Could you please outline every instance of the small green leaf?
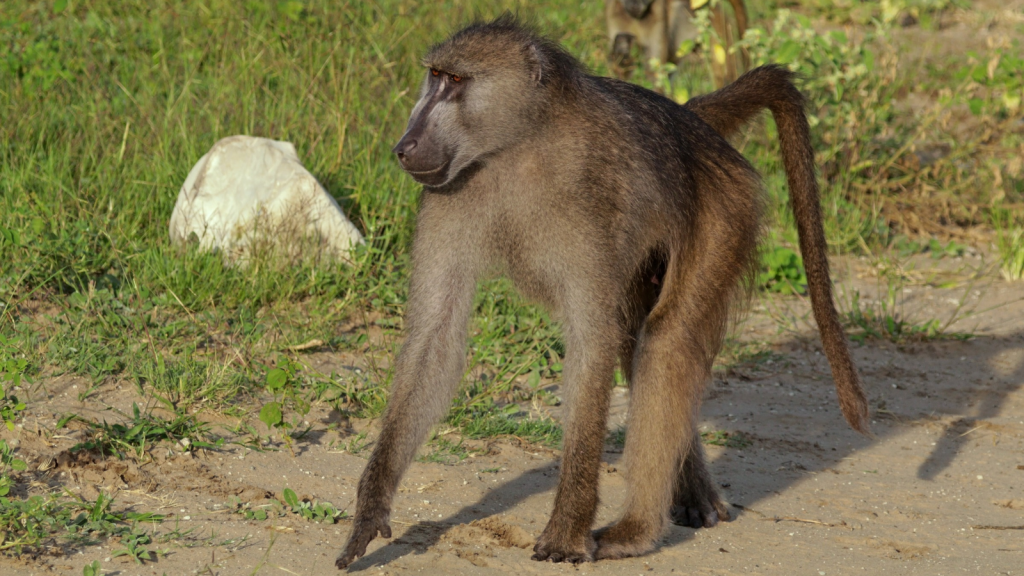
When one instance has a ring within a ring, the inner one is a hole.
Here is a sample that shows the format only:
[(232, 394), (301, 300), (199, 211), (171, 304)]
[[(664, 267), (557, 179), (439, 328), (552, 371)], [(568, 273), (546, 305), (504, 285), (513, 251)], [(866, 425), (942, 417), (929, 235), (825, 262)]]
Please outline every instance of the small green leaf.
[(796, 60), (800, 53), (801, 47), (799, 43), (793, 40), (787, 40), (778, 50), (775, 55), (775, 60), (781, 64), (787, 64)]
[(280, 425), (283, 419), (283, 416), (280, 403), (276, 402), (272, 402), (264, 405), (259, 414), (259, 420), (267, 425), (268, 429)]
[(64, 416), (58, 421), (56, 425), (56, 429), (60, 429), (66, 426), (68, 422), (72, 420), (77, 418), (77, 414), (71, 413)]
[(146, 422), (135, 426), (127, 432), (124, 436), (125, 439), (128, 440), (135, 438), (142, 430), (146, 426)]
[(267, 386), (271, 391), (275, 391), (281, 388), (286, 384), (288, 377), (287, 373), (283, 370), (279, 368), (275, 368), (268, 373), (266, 378)]
[(286, 503), (294, 509), (299, 506), (299, 501), (296, 494), (293, 490), (289, 488), (285, 488), (283, 491), (283, 497)]
[(539, 385), (540, 381), (540, 376), (539, 372), (535, 370), (529, 376), (527, 380), (527, 385), (531, 388), (535, 388)]
[(302, 14), (304, 7), (301, 1), (287, 1), (278, 3), (278, 11), (287, 18), (293, 21), (298, 21)]

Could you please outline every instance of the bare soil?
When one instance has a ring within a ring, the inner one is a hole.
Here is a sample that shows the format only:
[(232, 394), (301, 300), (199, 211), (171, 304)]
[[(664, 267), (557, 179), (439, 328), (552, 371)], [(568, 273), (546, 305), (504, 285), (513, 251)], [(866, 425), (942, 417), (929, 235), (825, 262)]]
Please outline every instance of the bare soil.
[[(843, 421), (806, 300), (798, 297), (759, 296), (735, 332), (740, 342), (766, 344), (772, 353), (719, 371), (707, 390), (701, 430), (726, 432), (745, 441), (743, 447), (707, 445), (712, 469), (733, 516), (712, 530), (670, 526), (657, 549), (646, 557), (573, 566), (530, 561), (531, 547), (548, 519), (559, 471), (560, 452), (509, 438), (468, 442), (475, 454), (454, 465), (416, 461), (403, 479), (392, 516), (393, 539), (377, 539), (350, 571), (368, 574), (775, 574), (779, 575), (910, 574), (1024, 574), (1024, 282), (1005, 282), (977, 255), (954, 259), (914, 258), (897, 293), (901, 316), (914, 322), (953, 319), (945, 331), (972, 337), (893, 342), (872, 337), (852, 349), (869, 395), (873, 417), (871, 438), (855, 434)], [(55, 431), (57, 420), (71, 411), (94, 421), (120, 421), (134, 403), (147, 403), (131, 383), (112, 381), (79, 400), (91, 382), (71, 375), (38, 379), (22, 422), (13, 432), (0, 431), (29, 465), (15, 489), (21, 495), (63, 489), (91, 500), (101, 492), (115, 495), (115, 509), (166, 514), (151, 548), (167, 551), (142, 566), (111, 553), (124, 546), (115, 540), (83, 548), (57, 548), (37, 557), (0, 556), (0, 575), (81, 574), (84, 565), (100, 559), (105, 574), (138, 575), (335, 574), (333, 562), (350, 530), (350, 523), (316, 524), (290, 514), (258, 522), (235, 512), (235, 501), (258, 507), (280, 497), (284, 488), (352, 512), (356, 485), (378, 427), (375, 422), (349, 421), (323, 404), (314, 407), (308, 418), (312, 430), (290, 451), (284, 446), (262, 451), (231, 443), (237, 419), (213, 413), (202, 414), (229, 443), (219, 450), (190, 453), (163, 443), (141, 461), (69, 452), (87, 433), (80, 423)], [(951, 12), (937, 32), (910, 27), (896, 37), (920, 66), (982, 47), (1008, 46), (1024, 21), (1021, 0), (979, 0), (968, 10)], [(863, 294), (862, 305), (875, 306), (888, 287), (866, 260), (844, 260), (837, 267), (837, 294), (847, 307), (854, 289)], [(609, 442), (601, 471), (601, 503), (596, 528), (615, 521), (626, 493), (621, 450)], [(371, 361), (353, 354), (316, 351), (303, 358), (323, 372), (367, 370)], [(625, 423), (629, 391), (615, 387), (609, 431)], [(907, 110), (922, 110), (934, 100), (918, 94), (905, 100)], [(371, 444), (353, 454), (349, 442), (365, 430)], [(523, 406), (558, 418), (559, 407)]]
[[(376, 540), (351, 570), (376, 574), (637, 573), (764, 574), (1024, 574), (1024, 284), (1002, 281), (975, 256), (956, 259), (916, 258), (905, 275), (920, 280), (902, 294), (902, 313), (911, 320), (956, 318), (947, 331), (973, 333), (967, 341), (953, 339), (895, 343), (874, 338), (853, 348), (871, 400), (873, 437), (862, 437), (846, 427), (836, 403), (829, 370), (802, 298), (760, 297), (735, 332), (743, 342), (768, 342), (772, 353), (718, 372), (707, 392), (701, 428), (738, 434), (749, 443), (745, 447), (707, 446), (712, 468), (734, 518), (711, 529), (669, 528), (657, 550), (641, 558), (573, 566), (530, 561), (531, 547), (548, 519), (559, 469), (559, 452), (509, 439), (472, 443), (479, 453), (454, 465), (416, 462), (403, 480), (392, 517), (393, 538)], [(260, 522), (232, 512), (232, 497), (258, 507), (290, 486), (300, 497), (328, 501), (352, 511), (356, 483), (369, 450), (352, 454), (343, 449), (357, 430), (377, 431), (375, 422), (348, 422), (323, 405), (310, 412), (311, 433), (290, 450), (257, 451), (238, 445), (192, 454), (161, 444), (146, 463), (67, 452), (86, 433), (74, 425), (53, 434), (55, 421), (67, 411), (110, 422), (142, 400), (131, 385), (113, 383), (79, 402), (86, 381), (71, 376), (41, 380), (21, 426), (3, 437), (18, 440), (20, 456), (29, 462), (32, 491), (58, 486), (92, 499), (101, 491), (116, 494), (116, 508), (167, 514), (156, 533), (180, 532), (171, 542), (151, 546), (168, 552), (143, 566), (111, 555), (118, 541), (31, 558), (0, 557), (0, 572), (8, 575), (81, 574), (83, 565), (98, 559), (108, 574), (167, 574), (334, 573), (333, 561), (350, 528), (347, 519), (335, 525), (311, 523), (291, 514)], [(626, 492), (620, 450), (608, 443), (602, 468), (599, 526), (614, 521)], [(867, 261), (849, 260), (837, 267), (839, 299), (858, 289), (869, 302), (883, 289)], [(328, 351), (307, 356), (309, 362), (354, 371), (361, 359)], [(616, 387), (609, 430), (625, 422), (628, 390)], [(214, 429), (232, 439), (219, 425), (237, 422), (221, 416)]]

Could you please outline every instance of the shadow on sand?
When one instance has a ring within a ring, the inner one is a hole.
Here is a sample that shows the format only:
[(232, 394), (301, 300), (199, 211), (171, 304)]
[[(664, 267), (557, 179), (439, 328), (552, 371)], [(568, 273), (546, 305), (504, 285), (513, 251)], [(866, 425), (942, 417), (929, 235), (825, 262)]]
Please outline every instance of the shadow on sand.
[[(794, 376), (799, 388), (809, 388), (819, 396), (829, 395), (835, 416), (825, 428), (791, 432), (814, 440), (776, 442), (800, 462), (799, 472), (758, 475), (755, 489), (741, 496), (745, 508), (772, 494), (780, 492), (816, 472), (833, 468), (853, 453), (899, 435), (911, 426), (945, 421), (943, 433), (917, 471), (917, 477), (930, 482), (950, 466), (970, 439), (968, 432), (982, 420), (999, 417), (1006, 397), (1024, 387), (1024, 355), (1008, 361), (1007, 354), (1024, 349), (1024, 331), (1005, 337), (982, 337), (966, 342), (944, 341), (900, 347), (879, 343), (893, 357), (887, 362), (864, 362), (870, 368), (862, 372), (876, 418), (873, 438), (863, 437), (847, 429), (836, 407), (827, 365), (811, 366), (811, 371), (825, 378)], [(531, 496), (555, 489), (559, 469), (556, 461), (527, 471), (488, 492), (483, 498), (441, 521), (422, 521), (409, 528), (403, 535), (355, 562), (349, 570), (358, 571), (390, 562), (411, 553), (422, 554), (454, 526), (508, 511)], [(755, 437), (772, 436), (774, 409), (758, 394), (747, 394), (744, 402), (737, 402), (741, 396), (727, 392), (712, 393), (704, 408), (704, 418), (715, 420), (714, 413), (749, 414), (741, 426)], [(674, 546), (693, 537), (692, 529), (676, 528), (669, 531), (659, 546)], [(782, 343), (812, 353), (819, 345), (816, 339), (798, 338)], [(717, 459), (710, 464), (718, 481), (730, 482)], [(890, 401), (890, 410), (875, 411), (882, 396)], [(930, 370), (908, 370), (902, 365), (916, 363), (928, 366)], [(741, 509), (731, 508), (734, 520), (743, 514)], [(910, 413), (897, 407), (901, 404), (913, 404)], [(865, 351), (854, 349), (855, 355), (863, 357)], [(970, 358), (972, 362), (962, 362), (959, 358)], [(798, 395), (789, 404), (801, 401)], [(764, 377), (772, 381), (778, 374)], [(613, 461), (617, 455), (606, 454)], [(775, 404), (781, 411), (786, 406)]]

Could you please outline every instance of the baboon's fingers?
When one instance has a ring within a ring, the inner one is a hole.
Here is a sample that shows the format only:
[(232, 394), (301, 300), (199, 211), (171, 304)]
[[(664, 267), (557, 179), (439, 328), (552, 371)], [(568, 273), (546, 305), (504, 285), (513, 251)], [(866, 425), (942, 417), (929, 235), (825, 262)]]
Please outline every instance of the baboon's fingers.
[(353, 527), (353, 531), (348, 543), (344, 551), (336, 560), (336, 567), (339, 569), (345, 569), (356, 559), (363, 556), (370, 541), (376, 537), (378, 533), (385, 538), (391, 538), (392, 534), (390, 526), (385, 522), (377, 522), (372, 521), (358, 523)]

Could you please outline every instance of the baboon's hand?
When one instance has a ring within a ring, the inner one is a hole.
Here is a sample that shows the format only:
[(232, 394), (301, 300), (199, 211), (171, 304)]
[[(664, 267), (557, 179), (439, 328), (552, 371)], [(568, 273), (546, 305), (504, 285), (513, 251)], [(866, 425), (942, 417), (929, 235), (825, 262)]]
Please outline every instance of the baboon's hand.
[(357, 518), (354, 523), (352, 532), (345, 548), (336, 561), (336, 567), (343, 570), (356, 559), (364, 555), (369, 542), (379, 534), (385, 538), (391, 538), (392, 534), (388, 522), (389, 514), (385, 512), (380, 514), (369, 514), (364, 518)]

